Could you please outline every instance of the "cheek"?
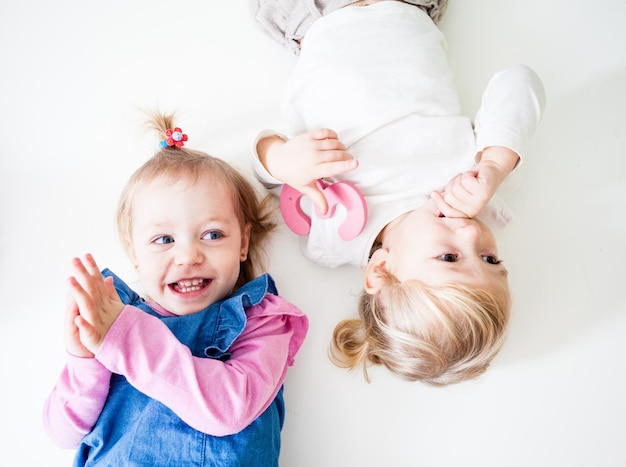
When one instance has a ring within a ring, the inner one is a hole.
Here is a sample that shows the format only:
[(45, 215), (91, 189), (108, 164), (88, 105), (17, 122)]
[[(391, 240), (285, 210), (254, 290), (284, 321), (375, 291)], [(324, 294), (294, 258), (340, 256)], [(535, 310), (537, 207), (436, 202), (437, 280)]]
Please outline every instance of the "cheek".
[(153, 255), (147, 255), (137, 257), (137, 270), (139, 275), (140, 281), (148, 286), (156, 283), (160, 283), (166, 269), (165, 265), (158, 263)]
[(154, 273), (154, 268), (148, 267), (144, 264), (139, 270), (139, 280), (143, 286), (143, 287), (147, 289), (151, 289), (155, 287), (158, 282), (158, 280)]
[(386, 270), (401, 281), (418, 278), (422, 277), (423, 267), (421, 262), (417, 260), (419, 254), (411, 249), (407, 249), (401, 254), (390, 255), (385, 265)]

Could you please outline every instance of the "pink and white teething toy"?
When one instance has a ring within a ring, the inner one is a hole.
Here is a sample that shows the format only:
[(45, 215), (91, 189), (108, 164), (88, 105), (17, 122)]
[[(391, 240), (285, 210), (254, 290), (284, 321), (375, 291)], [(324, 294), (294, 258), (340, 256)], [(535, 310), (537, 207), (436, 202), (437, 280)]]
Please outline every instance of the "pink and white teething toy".
[[(322, 219), (330, 218), (334, 213), (337, 205), (343, 205), (347, 212), (347, 217), (337, 230), (341, 239), (348, 241), (354, 239), (361, 233), (367, 221), (367, 207), (364, 197), (353, 184), (343, 181), (327, 185), (321, 180), (317, 180), (317, 185), (328, 202), (328, 212), (324, 215), (315, 206), (315, 215)], [(300, 201), (304, 195), (289, 185), (285, 184), (280, 195), (280, 207), (282, 216), (286, 224), (294, 233), (303, 236), (309, 233), (312, 220), (301, 210)]]

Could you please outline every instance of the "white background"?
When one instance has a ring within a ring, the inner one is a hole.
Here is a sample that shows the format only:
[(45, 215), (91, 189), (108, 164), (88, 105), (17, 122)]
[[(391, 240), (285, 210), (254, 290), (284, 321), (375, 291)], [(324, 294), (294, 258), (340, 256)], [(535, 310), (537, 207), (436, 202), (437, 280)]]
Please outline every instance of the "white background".
[[(354, 313), (362, 275), (354, 268), (323, 270), (300, 257), (297, 239), (283, 228), (274, 242), (271, 267), (281, 293), (310, 316), (311, 331), (286, 381), (287, 420), (283, 431), (282, 467), (457, 466), (626, 466), (626, 338), (625, 290), (626, 186), (626, 3), (622, 0), (471, 0), (452, 0), (441, 26), (447, 35), (451, 59), (467, 116), (474, 114), (487, 79), (499, 69), (522, 61), (535, 69), (544, 81), (548, 98), (546, 113), (520, 171), (522, 186), (509, 198), (518, 213), (515, 222), (498, 236), (502, 255), (510, 272), (514, 303), (511, 337), (487, 374), (477, 381), (441, 389), (399, 380), (381, 369), (372, 371), (373, 384), (366, 384), (361, 375), (332, 367), (325, 353), (335, 322)], [(1, 2), (0, 17), (0, 280), (3, 302), (0, 335), (0, 464), (4, 466), (68, 466), (74, 453), (56, 448), (47, 438), (41, 424), (41, 407), (64, 363), (62, 325), (69, 260), (88, 251), (124, 278), (135, 279), (118, 243), (112, 223), (118, 192), (131, 172), (157, 149), (153, 135), (144, 130), (141, 109), (178, 110), (178, 122), (190, 136), (190, 146), (222, 157), (248, 172), (251, 141), (263, 127), (281, 128), (278, 100), (281, 85), (296, 59), (254, 26), (244, 1), (27, 1)]]

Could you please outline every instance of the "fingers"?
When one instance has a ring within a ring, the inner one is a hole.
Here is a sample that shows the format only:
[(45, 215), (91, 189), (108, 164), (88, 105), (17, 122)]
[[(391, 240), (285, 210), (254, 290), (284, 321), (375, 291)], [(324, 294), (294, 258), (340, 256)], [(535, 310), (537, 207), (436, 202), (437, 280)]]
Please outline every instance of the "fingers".
[(92, 325), (88, 321), (84, 319), (82, 315), (78, 315), (74, 320), (74, 323), (78, 329), (80, 336), (81, 342), (84, 346), (93, 356), (98, 350), (102, 339), (98, 332), (97, 328)]
[(83, 358), (93, 358), (94, 354), (88, 350), (81, 340), (80, 331), (76, 323), (77, 318), (80, 318), (78, 306), (70, 293), (68, 297), (64, 322), (64, 336), (65, 348), (68, 353), (75, 356)]
[(95, 261), (95, 260), (91, 254), (87, 253), (85, 256), (85, 260), (84, 263), (86, 268), (90, 275), (95, 276), (99, 278), (101, 277), (100, 269), (98, 267)]
[(109, 299), (118, 301), (120, 300), (119, 295), (116, 290), (115, 287), (113, 277), (109, 276), (104, 279), (106, 289), (107, 289)]
[[(80, 342), (88, 352), (88, 356), (96, 353), (101, 345), (102, 341), (108, 330), (111, 325), (103, 320), (106, 316), (106, 311), (103, 310), (102, 300), (104, 296), (85, 289), (77, 279), (73, 276), (68, 279), (70, 290), (74, 303), (72, 310), (73, 324), (77, 330)], [(111, 286), (100, 279), (104, 291), (109, 296), (116, 294), (115, 289), (111, 290)]]
[(321, 129), (317, 129), (310, 131), (310, 137), (317, 140), (332, 139), (338, 140), (338, 136), (336, 132), (333, 130), (326, 128), (319, 128)]
[(71, 330), (74, 326), (73, 322), (75, 317), (79, 315), (78, 306), (72, 296), (69, 293), (66, 305), (66, 311), (64, 319), (64, 325), (67, 330)]
[(445, 188), (442, 196), (446, 204), (458, 211), (465, 213), (466, 216), (471, 217), (476, 213), (472, 213), (472, 206), (468, 203), (472, 200), (477, 189), (478, 182), (476, 178), (476, 172), (471, 171), (458, 174), (449, 181)]
[(465, 172), (459, 174), (451, 179), (446, 186), (444, 193), (444, 197), (447, 201), (449, 196), (452, 196), (458, 199), (464, 199), (470, 197), (475, 189), (477, 183), (476, 172)]
[(331, 130), (317, 130), (322, 133), (330, 137), (329, 138), (315, 141), (316, 148), (319, 158), (314, 167), (315, 171), (313, 175), (316, 179), (335, 176), (353, 170), (358, 167), (358, 161), (353, 158), (352, 154), (347, 151), (343, 142), (336, 138), (335, 132)]
[(338, 151), (345, 151), (346, 148), (344, 143), (341, 140), (334, 138), (330, 139), (314, 140), (314, 144), (318, 150), (327, 151), (337, 150)]
[(77, 314), (81, 316), (88, 321), (93, 324), (95, 323), (98, 317), (91, 295), (86, 291), (78, 280), (74, 276), (68, 277), (68, 283), (72, 299), (76, 307)]
[[(88, 254), (82, 259), (73, 258), (71, 265), (74, 275), (68, 278), (69, 291), (68, 298), (68, 305), (66, 326), (70, 336), (71, 345), (76, 353), (88, 356), (96, 353), (111, 324), (119, 314), (123, 305), (120, 301), (114, 286), (112, 278), (103, 279), (99, 268), (92, 255)], [(78, 335), (79, 339), (72, 340), (71, 334)], [(112, 304), (113, 300), (119, 303)], [(114, 312), (109, 312), (112, 307)]]
[(311, 131), (312, 144), (314, 145), (315, 150), (323, 152), (324, 160), (327, 161), (334, 161), (352, 159), (353, 157), (350, 153), (346, 151), (346, 146), (338, 137), (334, 131), (326, 129), (322, 129), (318, 130)]
[(67, 348), (79, 340), (77, 335), (78, 331), (76, 327), (74, 322), (75, 318), (79, 315), (78, 308), (74, 300), (68, 300), (66, 307), (66, 310), (64, 318), (64, 334), (66, 346), (66, 349), (72, 353), (73, 349)]
[(72, 266), (74, 274), (74, 278), (79, 285), (83, 292), (91, 296), (96, 302), (101, 297), (107, 296), (107, 291), (99, 268), (91, 254), (86, 254), (83, 260), (75, 257), (72, 261)]
[(72, 266), (75, 273), (77, 275), (88, 280), (91, 278), (95, 278), (100, 279), (101, 275), (100, 271), (92, 255), (90, 254), (86, 254), (83, 260), (75, 257), (72, 261)]
[(72, 298), (76, 303), (80, 314), (88, 321), (94, 325), (98, 317), (97, 307), (99, 306), (102, 298), (109, 294), (103, 280), (99, 269), (94, 259), (91, 254), (86, 254), (83, 260), (75, 257), (72, 261), (72, 267), (74, 274), (68, 280), (70, 291)]
[(313, 142), (315, 149), (319, 154), (320, 158), (320, 162), (327, 162), (347, 160), (353, 160), (352, 154), (346, 150), (344, 143), (336, 139), (326, 139)]
[(451, 206), (444, 200), (444, 196), (439, 191), (433, 191), (430, 196), (434, 203), (437, 208), (440, 212), (442, 217), (470, 217), (463, 212)]
[(324, 215), (328, 212), (328, 205), (327, 201), (325, 197), (319, 188), (315, 185), (316, 186), (308, 186), (302, 188), (302, 192), (305, 196), (309, 197), (312, 202), (317, 209)]
[(326, 162), (318, 164), (314, 169), (313, 178), (318, 179), (335, 176), (355, 169), (358, 167), (358, 161), (355, 159), (349, 159), (338, 161)]

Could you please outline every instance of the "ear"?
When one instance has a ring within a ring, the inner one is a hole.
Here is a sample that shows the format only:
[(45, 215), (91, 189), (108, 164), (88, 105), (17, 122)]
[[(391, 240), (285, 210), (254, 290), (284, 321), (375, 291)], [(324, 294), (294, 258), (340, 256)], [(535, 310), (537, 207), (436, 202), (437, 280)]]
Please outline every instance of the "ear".
[(243, 262), (247, 260), (248, 254), (249, 244), (251, 229), (251, 225), (249, 222), (244, 228), (242, 234), (241, 244), (240, 257), (240, 261)]
[(381, 289), (384, 284), (383, 276), (381, 273), (386, 270), (385, 265), (389, 254), (389, 250), (384, 248), (380, 248), (374, 252), (367, 265), (365, 273), (364, 284), (364, 289), (368, 294), (373, 295), (377, 293)]
[(127, 255), (130, 260), (132, 265), (133, 265), (133, 267), (137, 272), (139, 269), (139, 267), (136, 255), (133, 247), (131, 246), (130, 245), (127, 249)]

